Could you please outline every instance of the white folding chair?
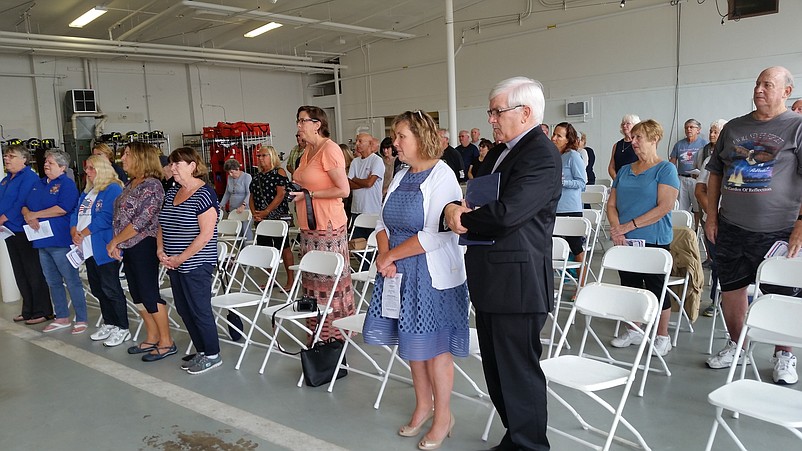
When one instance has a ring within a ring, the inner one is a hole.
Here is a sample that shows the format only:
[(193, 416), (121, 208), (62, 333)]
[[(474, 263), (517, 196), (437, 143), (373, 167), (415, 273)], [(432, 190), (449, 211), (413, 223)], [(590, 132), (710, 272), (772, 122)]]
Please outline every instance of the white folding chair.
[[(592, 209), (601, 211), (602, 216), (601, 220), (603, 224), (606, 219), (606, 207), (609, 196), (609, 188), (605, 187), (602, 185), (589, 185), (581, 195), (582, 202), (589, 205), (591, 210)], [(610, 239), (603, 225), (600, 225), (600, 229), (605, 237)], [(600, 241), (599, 243), (604, 251), (604, 243)]]
[[(310, 346), (318, 341), (328, 314), (332, 312), (331, 304), (336, 290), (332, 289), (324, 305), (318, 304), (318, 311), (296, 311), (292, 308), (285, 308), (294, 302), (301, 290), (301, 282), (302, 274), (306, 273), (315, 274), (319, 276), (332, 278), (335, 288), (341, 277), (344, 266), (344, 258), (340, 253), (313, 250), (306, 253), (298, 266), (293, 284), (287, 297), (285, 304), (269, 307), (263, 310), (265, 316), (272, 319), (274, 312), (276, 321), (275, 328), (259, 373), (263, 374), (270, 355), (274, 349), (278, 345), (277, 340), (281, 331), (305, 350), (308, 346), (295, 336), (291, 331), (286, 328), (285, 321), (312, 336)], [(314, 331), (309, 329), (303, 320), (318, 317), (318, 328)], [(303, 373), (298, 382), (299, 388), (303, 382)]]
[(591, 268), (592, 259), (595, 252), (595, 247), (597, 243), (602, 244), (599, 239), (599, 232), (601, 228), (603, 215), (602, 210), (592, 209), (583, 209), (583, 217), (591, 222), (591, 238), (586, 245), (585, 266), (585, 271), (583, 281), (587, 281), (587, 276), (592, 274), (594, 281), (600, 281), (593, 272)]
[[(584, 238), (586, 245), (590, 238), (592, 229), (590, 221), (582, 217), (557, 217), (555, 221), (553, 236), (572, 237), (580, 237)], [(576, 286), (577, 290), (581, 289), (582, 277), (585, 266), (584, 259), (583, 262), (569, 261), (566, 265), (566, 269), (576, 269), (578, 277), (574, 277), (569, 273), (565, 274)]]
[[(763, 261), (758, 267), (755, 284), (754, 299), (758, 298), (758, 293), (762, 293), (761, 284), (768, 284), (791, 288), (802, 288), (802, 259), (797, 258), (791, 259), (784, 257), (773, 257)], [(747, 357), (752, 363), (753, 372), (757, 380), (761, 381), (753, 354), (755, 344), (762, 343), (777, 345), (785, 344), (796, 347), (802, 346), (802, 340), (793, 341), (788, 337), (760, 328), (753, 328), (747, 335), (746, 339), (748, 344), (745, 352)], [(746, 365), (742, 365), (740, 379), (745, 378)], [(797, 302), (802, 303), (802, 299), (794, 298)]]
[(363, 267), (372, 264), (377, 255), (377, 231), (373, 230), (366, 240), (366, 247), (363, 249), (355, 249), (350, 251), (351, 256), (355, 258), (357, 264), (354, 272), (360, 271)]
[[(352, 283), (354, 288), (354, 292), (359, 299), (355, 312), (359, 314), (363, 305), (369, 305), (368, 294), (369, 287), (375, 283), (377, 269), (375, 259), (373, 260), (367, 271), (359, 271), (351, 274)], [(362, 283), (361, 287), (357, 286)]]
[[(716, 328), (719, 316), (723, 317), (721, 309), (721, 289), (720, 284), (717, 284), (716, 290), (716, 295), (713, 302), (713, 307), (714, 307), (708, 346), (708, 354), (713, 354), (713, 343), (715, 336)], [(755, 298), (763, 293), (756, 293), (755, 288), (755, 284), (750, 284), (747, 288), (747, 293), (755, 293)], [(725, 329), (726, 339), (730, 338), (728, 333)]]
[[(606, 270), (612, 270), (663, 275), (664, 280), (659, 301), (660, 308), (662, 308), (667, 289), (667, 285), (673, 262), (671, 254), (663, 248), (646, 247), (614, 246), (605, 253), (603, 259), (599, 275), (599, 280), (603, 280), (603, 275)], [(643, 396), (647, 377), (650, 371), (661, 371), (650, 367), (657, 328), (653, 327), (651, 335), (644, 335), (644, 341), (650, 342), (644, 366), (644, 373), (637, 396)], [(614, 359), (599, 338), (591, 331), (594, 338), (606, 356), (601, 359), (613, 364), (628, 365), (628, 362), (622, 362)], [(662, 366), (662, 371), (668, 376), (672, 375), (667, 364), (662, 356), (656, 355)], [(616, 326), (616, 334), (618, 331), (618, 326)], [(590, 358), (600, 358), (592, 356)]]
[[(672, 275), (669, 279), (668, 286), (681, 286), (682, 288), (680, 295), (669, 289), (667, 293), (676, 301), (679, 306), (678, 316), (672, 342), (672, 346), (676, 347), (680, 330), (684, 319), (691, 333), (695, 332), (692, 323), (686, 312), (684, 307), (690, 279), (690, 274), (686, 271), (685, 275), (681, 277)], [(693, 231), (694, 216), (689, 212), (684, 210), (672, 210), (671, 213), (672, 226), (676, 228), (679, 227), (687, 227)]]
[(597, 177), (596, 182), (597, 183), (595, 184), (600, 185), (607, 187), (609, 189), (612, 185), (612, 180), (608, 179), (598, 179)]
[(693, 216), (690, 212), (683, 210), (675, 210), (670, 211), (671, 215), (672, 224), (674, 227), (683, 226), (687, 227), (693, 230), (694, 224), (694, 220)]
[[(593, 317), (623, 321), (642, 332), (645, 337), (651, 336), (660, 311), (658, 301), (653, 293), (646, 290), (594, 282), (586, 285), (579, 293), (565, 325), (566, 332), (561, 338), (554, 357), (540, 362), (547, 380), (549, 393), (571, 412), (584, 429), (607, 436), (603, 446), (596, 445), (572, 434), (550, 425), (548, 429), (562, 436), (594, 449), (608, 451), (614, 441), (648, 450), (650, 449), (641, 434), (622, 415), (648, 340), (642, 340), (628, 369), (622, 368), (609, 363), (587, 358), (583, 355), (588, 335), (596, 336), (591, 327)], [(554, 385), (580, 391), (602, 406), (606, 410), (614, 415), (609, 430), (603, 430), (589, 424), (574, 407), (554, 390)], [(584, 329), (578, 355), (563, 355), (562, 351), (566, 343), (568, 332), (578, 312), (584, 316)], [(599, 396), (597, 392), (621, 386), (625, 387), (615, 407)], [(615, 435), (616, 431), (620, 422), (637, 438), (638, 444)]]
[(365, 228), (373, 230), (375, 229), (379, 218), (379, 214), (362, 213), (362, 214), (357, 215), (354, 219), (350, 233), (348, 238), (349, 240), (353, 239), (353, 235), (355, 227)]
[[(243, 248), (238, 255), (231, 279), (228, 283), (224, 294), (212, 297), (211, 302), (216, 324), (225, 334), (225, 328), (231, 328), (245, 338), (245, 342), (241, 343), (221, 338), (221, 340), (243, 348), (234, 369), (239, 369), (245, 353), (250, 345), (260, 345), (266, 347), (266, 343), (258, 343), (253, 340), (253, 333), (255, 329), (269, 339), (273, 336), (257, 324), (260, 313), (270, 300), (271, 287), (278, 271), (280, 259), (280, 252), (273, 247), (265, 246), (250, 245)], [(267, 276), (267, 282), (264, 289), (257, 292), (249, 292), (244, 290), (249, 281), (251, 286), (259, 287), (252, 271), (263, 274)], [(248, 325), (247, 332), (228, 320), (224, 310), (232, 313), (239, 317), (243, 323)], [(237, 276), (241, 277), (239, 284), (239, 291), (233, 291), (233, 286)], [(254, 313), (249, 315), (239, 309), (255, 307)]]
[[(277, 249), (280, 253), (284, 250), (284, 245), (287, 241), (289, 233), (289, 226), (287, 222), (282, 220), (264, 220), (259, 222), (256, 228), (254, 244), (256, 244), (258, 237), (263, 236), (280, 240), (280, 245)], [(274, 278), (273, 283), (284, 295), (288, 294), (282, 285)]]
[(241, 221), (228, 219), (223, 219), (217, 224), (218, 232), (218, 241), (221, 241), (229, 245), (231, 253), (229, 257), (232, 258), (236, 255), (244, 239), (243, 230)]
[[(724, 429), (742, 451), (747, 449), (723, 418), (723, 410), (727, 410), (780, 426), (802, 440), (802, 392), (773, 384), (750, 379), (733, 380), (737, 365), (731, 365), (725, 385), (708, 394), (708, 400), (716, 409), (715, 418), (706, 447), (706, 451), (711, 451), (719, 424)], [(733, 362), (737, 362), (741, 356), (742, 348), (748, 336), (770, 336), (773, 344), (793, 346), (802, 342), (802, 303), (799, 298), (772, 294), (762, 296), (752, 303), (736, 346), (736, 351)]]
[(252, 234), (253, 221), (253, 217), (252, 212), (248, 209), (244, 209), (241, 213), (238, 213), (234, 210), (230, 211), (226, 219), (239, 221), (243, 223), (243, 227), (242, 231), (243, 239), (249, 239)]
[[(547, 342), (548, 346), (547, 354), (546, 358), (550, 358), (552, 353), (556, 333), (558, 329), (563, 333), (558, 323), (559, 310), (561, 306), (561, 300), (567, 271), (569, 251), (570, 252), (569, 246), (565, 239), (560, 237), (552, 237), (552, 263), (555, 274), (558, 278), (557, 282), (557, 289), (554, 290), (554, 308), (548, 315), (552, 322), (552, 325), (549, 338)], [(546, 341), (541, 338), (541, 342)]]

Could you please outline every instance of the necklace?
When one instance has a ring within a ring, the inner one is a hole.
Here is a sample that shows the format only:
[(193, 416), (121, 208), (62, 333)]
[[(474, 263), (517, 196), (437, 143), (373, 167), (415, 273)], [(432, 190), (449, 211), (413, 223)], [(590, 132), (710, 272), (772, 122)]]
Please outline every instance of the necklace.
[(627, 145), (629, 145), (629, 149), (633, 149), (632, 148), (631, 142), (623, 141), (621, 153), (622, 153), (626, 152), (627, 148)]

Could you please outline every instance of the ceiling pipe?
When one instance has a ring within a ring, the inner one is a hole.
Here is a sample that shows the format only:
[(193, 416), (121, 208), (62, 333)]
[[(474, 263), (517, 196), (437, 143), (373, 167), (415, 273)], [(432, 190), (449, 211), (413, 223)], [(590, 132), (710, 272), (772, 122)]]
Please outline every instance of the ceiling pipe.
[(179, 3), (173, 5), (161, 12), (147, 19), (118, 36), (116, 40), (122, 41), (130, 37), (138, 34), (156, 21), (169, 14), (170, 14), (184, 6)]
[(181, 5), (198, 10), (227, 13), (233, 16), (237, 16), (260, 20), (273, 21), (288, 25), (295, 25), (308, 26), (314, 28), (362, 35), (366, 34), (378, 37), (390, 39), (407, 39), (415, 37), (415, 35), (389, 30), (383, 30), (372, 28), (301, 17), (267, 12), (263, 11), (188, 0), (182, 0)]
[(233, 65), (253, 64), (268, 65), (276, 68), (287, 67), (305, 73), (314, 72), (331, 73), (336, 67), (344, 67), (337, 64), (313, 62), (311, 58), (297, 57), (238, 51), (226, 51), (154, 44), (145, 44), (122, 41), (108, 41), (95, 39), (63, 38), (58, 36), (32, 35), (22, 33), (0, 32), (0, 49), (18, 50), (44, 54), (62, 54), (67, 53), (77, 56), (91, 56), (101, 58), (111, 58), (118, 57), (133, 58), (172, 59), (176, 61), (195, 61), (201, 63), (217, 63)]

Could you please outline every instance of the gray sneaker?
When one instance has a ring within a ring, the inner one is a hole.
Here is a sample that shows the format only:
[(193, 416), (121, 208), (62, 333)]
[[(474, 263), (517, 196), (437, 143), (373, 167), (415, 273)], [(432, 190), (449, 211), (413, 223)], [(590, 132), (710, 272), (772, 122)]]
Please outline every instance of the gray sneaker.
[(222, 357), (218, 354), (216, 358), (212, 359), (205, 355), (202, 355), (196, 363), (196, 364), (188, 368), (187, 371), (190, 374), (200, 374), (217, 367), (222, 364)]
[(195, 353), (188, 361), (184, 361), (181, 365), (181, 369), (186, 371), (191, 367), (195, 366), (204, 355), (203, 353)]

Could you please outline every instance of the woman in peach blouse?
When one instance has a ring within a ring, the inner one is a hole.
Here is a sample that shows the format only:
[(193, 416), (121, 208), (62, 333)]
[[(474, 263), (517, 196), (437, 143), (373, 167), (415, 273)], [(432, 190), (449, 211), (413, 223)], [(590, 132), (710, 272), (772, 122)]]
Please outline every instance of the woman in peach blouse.
[[(312, 201), (316, 226), (315, 230), (310, 230), (307, 220), (306, 201), (304, 192), (294, 193), (298, 224), (301, 231), (300, 251), (302, 257), (307, 252), (314, 250), (338, 252), (342, 254), (346, 262), (350, 261), (347, 243), (347, 219), (342, 199), (349, 195), (350, 190), (345, 168), (344, 156), (339, 146), (330, 139), (327, 116), (323, 110), (314, 106), (300, 106), (296, 116), (299, 136), (306, 141), (307, 146), (293, 177), (293, 181), (306, 190)], [(342, 338), (336, 329), (330, 325), (333, 320), (354, 314), (355, 308), (351, 283), (350, 272), (346, 266), (336, 288), (332, 278), (303, 274), (302, 283), (304, 294), (317, 297), (320, 303), (324, 305), (332, 289), (335, 293), (332, 303), (333, 312), (328, 315), (319, 338), (325, 340), (332, 336)], [(313, 331), (316, 324), (316, 319), (311, 319), (308, 325)]]

